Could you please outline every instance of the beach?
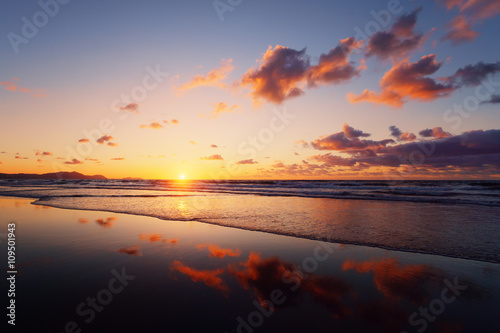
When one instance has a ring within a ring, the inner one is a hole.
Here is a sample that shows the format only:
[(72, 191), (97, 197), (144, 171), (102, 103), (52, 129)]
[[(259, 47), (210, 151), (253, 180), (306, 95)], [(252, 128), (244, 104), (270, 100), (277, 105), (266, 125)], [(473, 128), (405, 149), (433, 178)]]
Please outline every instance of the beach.
[(79, 332), (139, 332), (154, 331), (177, 332), (331, 332), (335, 331), (412, 332), (467, 332), (471, 331), (494, 332), (500, 327), (494, 316), (500, 305), (500, 266), (496, 263), (435, 255), (397, 251), (374, 247), (327, 242), (185, 220), (175, 221), (151, 217), (91, 210), (61, 209), (33, 203), (33, 198), (0, 197), (2, 229), (7, 229), (7, 224), (16, 223), (16, 331)]

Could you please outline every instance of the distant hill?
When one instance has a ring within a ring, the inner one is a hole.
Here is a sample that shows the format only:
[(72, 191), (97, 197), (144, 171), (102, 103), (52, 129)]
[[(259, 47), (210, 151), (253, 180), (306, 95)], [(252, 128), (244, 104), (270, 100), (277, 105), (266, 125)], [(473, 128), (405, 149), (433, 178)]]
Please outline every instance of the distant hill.
[(104, 176), (100, 175), (93, 175), (89, 176), (76, 172), (56, 172), (58, 173), (34, 174), (25, 174), (21, 173), (17, 174), (8, 174), (0, 173), (0, 179), (80, 179), (84, 180), (93, 179), (108, 179)]

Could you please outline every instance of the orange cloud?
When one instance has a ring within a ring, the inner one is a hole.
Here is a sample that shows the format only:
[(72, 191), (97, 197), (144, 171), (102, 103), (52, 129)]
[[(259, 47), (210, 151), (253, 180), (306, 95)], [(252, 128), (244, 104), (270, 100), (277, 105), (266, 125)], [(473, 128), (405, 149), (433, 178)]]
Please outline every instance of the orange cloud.
[(396, 65), (387, 72), (385, 74), (380, 81), (380, 93), (376, 93), (367, 89), (360, 95), (349, 93), (347, 97), (351, 103), (367, 102), (377, 104), (384, 104), (396, 107), (400, 107), (409, 100), (428, 101), (447, 96), (453, 92), (456, 88), (448, 83), (444, 84), (436, 82), (437, 81), (427, 76), (434, 73), (441, 67), (442, 63), (435, 60), (435, 55), (431, 54), (423, 57), (415, 63), (404, 61)]
[(81, 139), (79, 139), (78, 142), (81, 143), (85, 143), (89, 142), (89, 139), (83, 138)]
[(37, 156), (41, 155), (42, 156), (51, 156), (54, 154), (50, 152), (44, 152), (36, 151), (35, 155)]
[(105, 135), (101, 137), (95, 141), (100, 144), (104, 144), (104, 143), (113, 139), (115, 139), (111, 136)]
[(15, 159), (29, 159), (27, 157), (23, 157), (19, 155), (17, 155), (16, 154)]
[(228, 78), (228, 75), (233, 71), (234, 67), (232, 64), (232, 59), (222, 59), (221, 62), (220, 67), (212, 70), (206, 75), (197, 75), (188, 82), (181, 85), (181, 86), (175, 89), (181, 93), (194, 88), (202, 86), (208, 86), (212, 87), (227, 88), (227, 84), (222, 81)]
[(451, 40), (453, 45), (456, 45), (468, 41), (473, 41), (479, 34), (479, 33), (471, 29), (471, 26), (464, 15), (461, 15), (456, 17), (450, 22), (446, 25), (448, 31), (445, 36), (441, 38), (441, 41), (447, 40)]
[[(31, 93), (31, 96), (36, 97), (44, 97), (48, 94), (46, 94), (44, 89), (38, 89), (34, 91), (30, 89), (19, 86), (16, 82), (8, 81), (2, 81), (4, 82), (0, 82), (0, 86), (4, 86), (4, 90), (15, 92)], [(19, 79), (15, 78), (11, 79), (14, 81), (19, 81)]]
[(110, 142), (108, 142), (107, 145), (113, 147), (115, 147), (119, 145), (118, 143)]
[(274, 103), (282, 103), (284, 100), (304, 94), (303, 90), (306, 85), (311, 88), (321, 84), (336, 84), (347, 81), (360, 73), (348, 59), (353, 50), (361, 46), (362, 42), (357, 42), (351, 37), (340, 41), (338, 45), (326, 54), (322, 54), (316, 66), (311, 66), (308, 57), (305, 52), (305, 48), (301, 50), (294, 50), (277, 44), (273, 49), (270, 45), (259, 62), (259, 67), (248, 70), (242, 77), (239, 84), (251, 88), (251, 95), (255, 105), (259, 105), (261, 99)]
[(376, 260), (357, 262), (350, 260), (346, 260), (341, 268), (345, 271), (348, 270), (354, 270), (360, 273), (374, 272), (374, 282), (380, 293), (389, 298), (397, 300), (404, 298), (408, 298), (418, 303), (425, 299), (426, 296), (422, 289), (424, 283), (436, 274), (430, 266), (422, 265), (402, 265), (393, 259), (384, 259), (376, 261)]
[(218, 118), (223, 115), (221, 114), (228, 113), (232, 113), (241, 106), (237, 105), (239, 104), (232, 105), (234, 106), (229, 107), (227, 103), (223, 102), (219, 102), (221, 103), (216, 104), (213, 109), (207, 117), (204, 113), (199, 115), (201, 118), (214, 119)]
[(89, 221), (88, 219), (84, 218), (79, 218), (78, 221), (79, 223), (84, 224), (88, 223)]
[(237, 249), (236, 250), (228, 249), (224, 249), (215, 244), (200, 244), (195, 247), (200, 250), (205, 248), (209, 248), (208, 249), (210, 256), (218, 258), (223, 258), (226, 256), (235, 257), (239, 257), (241, 254), (241, 250)]
[(159, 123), (157, 122), (153, 122), (147, 125), (140, 125), (140, 128), (147, 129), (145, 128), (156, 129), (160, 129), (164, 127)]
[(117, 161), (121, 161), (126, 159), (123, 157), (117, 157), (115, 158), (110, 158), (110, 160)]
[(207, 157), (200, 157), (201, 160), (223, 160), (223, 157), (219, 154), (215, 154)]
[(163, 123), (164, 123), (168, 125), (168, 124), (177, 125), (179, 124), (179, 120), (175, 119), (171, 119), (170, 121), (168, 120), (164, 120)]
[(193, 282), (203, 282), (207, 286), (223, 292), (229, 292), (229, 287), (225, 283), (220, 276), (224, 271), (224, 269), (208, 270), (197, 270), (182, 264), (181, 262), (177, 260), (172, 263), (171, 269), (177, 271), (190, 277)]

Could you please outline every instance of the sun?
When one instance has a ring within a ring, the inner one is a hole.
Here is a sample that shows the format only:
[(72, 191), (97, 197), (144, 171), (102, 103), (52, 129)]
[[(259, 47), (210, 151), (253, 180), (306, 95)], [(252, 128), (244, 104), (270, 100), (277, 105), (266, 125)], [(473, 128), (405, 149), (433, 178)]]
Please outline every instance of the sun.
[(184, 180), (186, 178), (184, 174), (180, 174), (179, 177), (180, 180)]

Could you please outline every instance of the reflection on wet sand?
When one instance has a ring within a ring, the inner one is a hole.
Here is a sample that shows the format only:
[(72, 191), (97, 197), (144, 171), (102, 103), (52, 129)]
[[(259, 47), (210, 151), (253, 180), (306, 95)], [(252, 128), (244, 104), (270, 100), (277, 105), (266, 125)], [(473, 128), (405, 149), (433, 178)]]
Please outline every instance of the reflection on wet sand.
[(140, 249), (139, 245), (132, 245), (134, 246), (129, 246), (122, 248), (119, 249), (118, 252), (123, 253), (134, 256), (141, 256), (142, 254), (139, 249)]
[(224, 271), (224, 269), (206, 270), (198, 270), (182, 264), (180, 261), (177, 260), (172, 263), (171, 269), (176, 270), (183, 274), (187, 275), (194, 282), (203, 282), (207, 286), (218, 290), (224, 292), (228, 292), (229, 288), (220, 276)]
[(101, 218), (96, 220), (96, 223), (99, 225), (104, 228), (110, 228), (112, 227), (115, 220), (117, 220), (117, 218), (115, 217), (109, 217), (105, 219), (105, 220)]
[(209, 252), (209, 256), (219, 258), (223, 258), (226, 256), (234, 257), (238, 257), (242, 254), (240, 249), (225, 249), (220, 247), (216, 244), (200, 244), (196, 246), (197, 249), (202, 250), (206, 248), (207, 248)]
[(439, 272), (435, 269), (427, 265), (401, 265), (394, 259), (386, 259), (365, 261), (361, 262), (346, 260), (341, 268), (345, 271), (352, 269), (359, 273), (366, 273), (373, 272), (373, 279), (377, 289), (385, 296), (394, 300), (399, 300), (406, 298), (416, 304), (420, 304), (426, 300), (429, 296), (425, 289), (425, 284), (433, 280), (437, 282), (435, 279)]

